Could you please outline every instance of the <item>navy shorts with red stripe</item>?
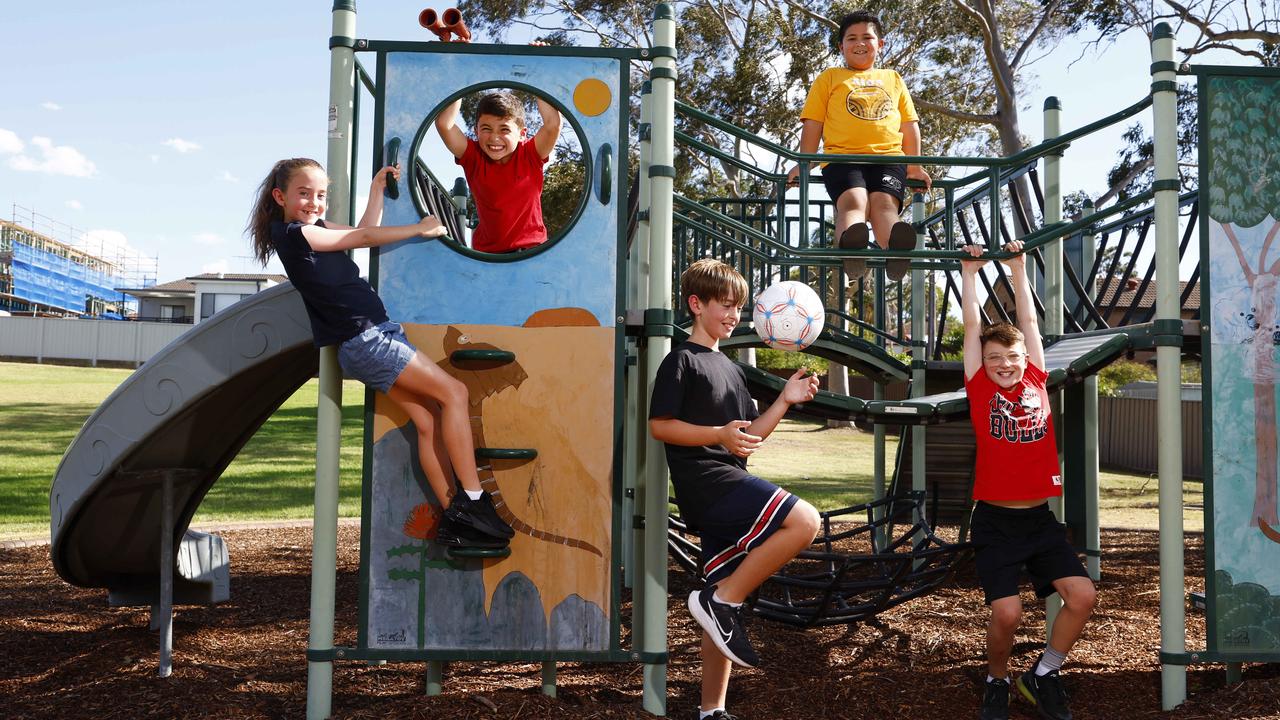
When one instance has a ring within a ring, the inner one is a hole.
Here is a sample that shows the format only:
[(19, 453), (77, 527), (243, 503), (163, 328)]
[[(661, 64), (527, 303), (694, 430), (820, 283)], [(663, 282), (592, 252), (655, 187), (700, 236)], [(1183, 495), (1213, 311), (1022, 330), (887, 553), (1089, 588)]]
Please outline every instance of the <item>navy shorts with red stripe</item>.
[(747, 475), (739, 482), (738, 486), (705, 511), (701, 525), (701, 566), (707, 585), (715, 584), (733, 572), (751, 550), (759, 546), (781, 527), (798, 498), (794, 495), (756, 476)]

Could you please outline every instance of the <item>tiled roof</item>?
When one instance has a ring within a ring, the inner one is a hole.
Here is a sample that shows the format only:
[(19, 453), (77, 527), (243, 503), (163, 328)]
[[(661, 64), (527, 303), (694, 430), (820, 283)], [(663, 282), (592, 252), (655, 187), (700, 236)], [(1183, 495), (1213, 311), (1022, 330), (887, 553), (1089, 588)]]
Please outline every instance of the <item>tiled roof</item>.
[(287, 281), (287, 276), (279, 274), (246, 274), (224, 273), (205, 273), (194, 276), (188, 276), (186, 280), (215, 280), (238, 281), (255, 281), (270, 280), (280, 283)]
[[(1137, 297), (1137, 287), (1121, 291), (1115, 303), (1115, 308), (1127, 308), (1136, 304), (1137, 308), (1152, 308), (1156, 301), (1156, 284), (1153, 279), (1143, 290), (1141, 297)], [(1197, 310), (1200, 306), (1200, 285), (1198, 281), (1191, 291), (1182, 307), (1187, 310)], [(1097, 305), (1100, 309), (1111, 306), (1113, 298), (1122, 285), (1112, 282)], [(1188, 281), (1179, 281), (1179, 299), (1186, 290)]]

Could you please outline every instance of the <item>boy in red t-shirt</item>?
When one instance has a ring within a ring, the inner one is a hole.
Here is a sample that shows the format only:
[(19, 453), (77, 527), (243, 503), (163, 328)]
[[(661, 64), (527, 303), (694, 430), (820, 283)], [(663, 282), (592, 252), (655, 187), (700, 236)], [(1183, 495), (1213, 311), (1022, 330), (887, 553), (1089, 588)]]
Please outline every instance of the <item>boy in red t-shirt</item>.
[[(1058, 593), (1064, 601), (1045, 648), (1032, 670), (1017, 677), (1017, 687), (1045, 719), (1070, 720), (1071, 715), (1058, 672), (1095, 606), (1096, 590), (1047, 502), (1063, 493), (1047, 389), (1044, 352), (1020, 240), (1004, 245), (1006, 251), (1020, 253), (1003, 263), (1010, 269), (1018, 326), (1003, 322), (982, 328), (975, 278), (986, 261), (962, 261), (962, 299), (965, 385), (977, 446), (971, 538), (975, 547), (977, 571), (991, 614), (987, 635), (988, 676), (980, 716), (981, 720), (1002, 720), (1008, 717), (1008, 662), (1022, 610), (1017, 581), (1023, 568), (1031, 575), (1038, 598)], [(982, 247), (970, 245), (964, 249), (976, 259), (982, 255)]]
[(474, 140), (467, 138), (457, 123), (461, 99), (452, 103), (437, 116), (435, 125), (445, 145), (454, 156), (457, 164), (462, 166), (476, 206), (478, 223), (472, 234), (472, 248), (482, 252), (505, 253), (534, 247), (548, 240), (541, 207), (543, 169), (559, 137), (561, 118), (557, 110), (541, 98), (536, 99), (543, 126), (528, 140), (523, 103), (509, 92), (493, 92), (482, 97), (478, 105)]

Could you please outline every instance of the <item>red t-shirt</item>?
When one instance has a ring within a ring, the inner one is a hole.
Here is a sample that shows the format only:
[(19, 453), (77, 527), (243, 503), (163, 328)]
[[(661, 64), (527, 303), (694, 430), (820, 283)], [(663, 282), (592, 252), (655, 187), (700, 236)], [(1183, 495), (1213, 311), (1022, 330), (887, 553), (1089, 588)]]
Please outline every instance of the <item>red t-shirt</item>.
[(472, 246), (475, 250), (493, 253), (503, 253), (539, 245), (547, 240), (540, 199), (543, 187), (543, 165), (547, 159), (540, 158), (533, 140), (522, 141), (506, 163), (497, 163), (488, 158), (473, 139), (468, 139), (465, 151), (455, 162), (462, 166), (477, 209), (478, 223), (472, 234)]
[(980, 368), (965, 384), (976, 441), (977, 455), (973, 496), (975, 500), (1002, 501), (1022, 501), (1061, 496), (1062, 482), (1046, 383), (1047, 375), (1042, 369), (1028, 363), (1023, 379), (1010, 390), (1003, 390), (988, 377), (985, 368)]

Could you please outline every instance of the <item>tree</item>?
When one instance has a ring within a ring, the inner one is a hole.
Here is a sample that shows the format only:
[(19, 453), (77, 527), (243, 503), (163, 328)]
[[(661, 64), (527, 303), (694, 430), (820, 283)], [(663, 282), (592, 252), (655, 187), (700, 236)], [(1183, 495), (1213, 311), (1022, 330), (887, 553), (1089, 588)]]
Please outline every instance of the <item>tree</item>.
[[(881, 62), (903, 74), (923, 115), (925, 153), (935, 155), (1017, 152), (1024, 147), (1018, 116), (1020, 87), (1028, 81), (1026, 68), (1065, 34), (1079, 29), (1085, 21), (1068, 0), (917, 0), (819, 3), (812, 0), (699, 0), (679, 4), (678, 68), (683, 81), (676, 86), (679, 99), (750, 131), (795, 148), (798, 132), (798, 109), (814, 77), (836, 60), (834, 36), (840, 15), (859, 8), (878, 13), (885, 22), (887, 46)], [(590, 4), (558, 0), (468, 0), (460, 5), (472, 27), (499, 37), (513, 27), (525, 27), (561, 43), (583, 41), (604, 46), (649, 46), (652, 6), (638, 0), (611, 0)], [(697, 153), (681, 153), (677, 159), (677, 191), (742, 195), (763, 189), (730, 164), (717, 163)], [(753, 157), (753, 149), (717, 130), (686, 121), (682, 130), (736, 157), (753, 159), (779, 171), (784, 163), (770, 156)], [(1121, 0), (1092, 3), (1076, 0), (1082, 6), (1108, 5)]]

